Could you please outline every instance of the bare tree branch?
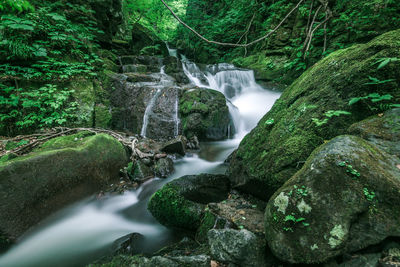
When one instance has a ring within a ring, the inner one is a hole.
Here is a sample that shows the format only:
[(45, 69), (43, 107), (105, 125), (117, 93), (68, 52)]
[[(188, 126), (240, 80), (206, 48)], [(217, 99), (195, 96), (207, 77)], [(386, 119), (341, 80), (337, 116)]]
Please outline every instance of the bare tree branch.
[(265, 35), (264, 36), (249, 43), (243, 44), (227, 43), (210, 40), (204, 37), (180, 19), (175, 13), (167, 4), (164, 0), (161, 0), (164, 5), (178, 21), (181, 24), (192, 32), (205, 42), (209, 43), (223, 46), (240, 47), (247, 47), (257, 43), (268, 38), (270, 35), (280, 28), (281, 25), (289, 18), (291, 14), (299, 8), (299, 6), (306, 0), (300, 0), (297, 4), (282, 20), (277, 26)]
[(254, 13), (250, 21), (246, 30), (239, 39), (237, 43), (240, 43), (242, 39), (246, 34), (246, 37), (251, 27), (253, 21), (255, 17), (256, 13)]

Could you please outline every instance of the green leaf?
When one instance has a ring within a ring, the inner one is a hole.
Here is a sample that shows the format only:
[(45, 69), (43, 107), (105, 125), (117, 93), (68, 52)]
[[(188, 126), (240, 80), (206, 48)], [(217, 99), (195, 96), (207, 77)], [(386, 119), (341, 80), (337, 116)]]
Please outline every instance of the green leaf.
[(356, 98), (351, 98), (348, 104), (348, 105), (352, 105), (358, 102), (363, 98), (361, 97), (354, 97)]
[(379, 70), (380, 69), (387, 65), (387, 64), (391, 62), (391, 59), (390, 58), (386, 58), (385, 60), (381, 62), (377, 69)]

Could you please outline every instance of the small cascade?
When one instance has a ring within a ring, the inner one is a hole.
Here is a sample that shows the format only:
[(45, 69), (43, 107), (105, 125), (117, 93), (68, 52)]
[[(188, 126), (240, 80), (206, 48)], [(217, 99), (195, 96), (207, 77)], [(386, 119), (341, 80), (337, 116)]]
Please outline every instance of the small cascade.
[(178, 112), (179, 114), (179, 97), (178, 88), (176, 88), (175, 105), (175, 111), (174, 116), (175, 128), (174, 137), (177, 137), (179, 134), (179, 128), (180, 122)]
[(143, 123), (140, 136), (141, 135), (143, 137), (148, 137), (146, 136), (149, 119), (150, 114), (151, 115), (153, 107), (157, 99), (161, 93), (161, 88), (158, 88), (156, 92), (150, 101), (146, 108), (143, 118)]
[(168, 42), (165, 43), (170, 56), (174, 57), (178, 57), (177, 49), (174, 49), (170, 48)]
[(182, 62), (184, 71), (191, 83), (199, 87), (216, 90), (224, 94), (227, 99), (227, 103), (234, 126), (236, 138), (241, 138), (253, 128), (261, 118), (272, 106), (275, 101), (280, 95), (280, 93), (266, 90), (256, 83), (254, 72), (251, 70), (240, 69), (231, 64), (224, 63), (206, 66), (204, 72), (194, 63), (186, 60)]
[(178, 105), (179, 99), (178, 87), (176, 87), (173, 79), (165, 73), (165, 66), (162, 66), (159, 73), (152, 74), (151, 76), (159, 79), (157, 83), (149, 87), (150, 88), (156, 89), (156, 93), (152, 97), (147, 106), (143, 118), (143, 123), (141, 131), (141, 137), (158, 138), (171, 138), (179, 135), (179, 125), (180, 121), (178, 115), (179, 109)]

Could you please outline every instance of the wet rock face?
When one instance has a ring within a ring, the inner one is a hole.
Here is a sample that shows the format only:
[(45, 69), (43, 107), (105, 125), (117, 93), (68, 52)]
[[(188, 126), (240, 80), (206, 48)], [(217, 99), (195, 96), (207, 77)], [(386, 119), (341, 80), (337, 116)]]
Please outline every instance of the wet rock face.
[(180, 103), (179, 110), (183, 132), (188, 137), (197, 136), (201, 140), (220, 140), (228, 137), (229, 132), (229, 128), (231, 125), (228, 107), (227, 106), (225, 96), (218, 91), (207, 89), (196, 88), (185, 91), (180, 99)]
[(239, 266), (266, 266), (266, 252), (265, 241), (251, 232), (244, 229), (239, 231), (231, 229), (221, 229), (217, 230), (213, 229), (208, 232), (208, 240), (211, 253), (214, 259), (223, 262), (236, 264)]
[(400, 159), (385, 152), (374, 145), (356, 136), (338, 136), (315, 150), (311, 155), (303, 167), (270, 198), (265, 213), (265, 228), (267, 242), (273, 253), (281, 260), (292, 263), (317, 263), (324, 262), (335, 256), (360, 250), (374, 244), (378, 244), (389, 236), (400, 236), (400, 228), (398, 223), (400, 219), (400, 211), (394, 203), (400, 203), (400, 170), (396, 165), (400, 164)]
[[(160, 72), (162, 64), (162, 59), (150, 56), (123, 56), (119, 58), (121, 74), (115, 74), (111, 77), (113, 80), (112, 86), (109, 90), (112, 117), (111, 122), (111, 127), (115, 129), (141, 134), (147, 137), (155, 139), (169, 139), (177, 136), (179, 132), (178, 105), (178, 99), (179, 89), (174, 86), (175, 82), (173, 78)], [(145, 124), (146, 131), (142, 131)]]
[[(266, 200), (299, 170), (313, 150), (323, 142), (341, 134), (345, 134), (348, 127), (352, 124), (373, 115), (367, 104), (360, 102), (350, 106), (348, 104), (350, 99), (354, 97), (363, 97), (377, 92), (377, 87), (373, 85), (365, 85), (370, 82), (368, 76), (375, 77), (380, 80), (395, 79), (391, 82), (379, 87), (379, 95), (391, 94), (396, 100), (399, 96), (399, 80), (395, 80), (400, 70), (400, 64), (387, 65), (383, 71), (372, 67), (378, 59), (390, 55), (394, 57), (400, 57), (400, 45), (398, 41), (400, 36), (400, 29), (383, 34), (366, 44), (357, 45), (334, 52), (311, 67), (286, 89), (268, 113), (261, 119), (256, 128), (243, 139), (237, 151), (231, 159), (229, 173), (233, 185), (242, 190)], [(317, 126), (312, 119), (324, 120), (327, 110), (343, 110), (351, 112), (351, 115), (344, 115), (330, 118), (326, 124)]]
[(224, 175), (200, 174), (202, 175), (192, 175), (184, 176), (169, 183), (159, 190), (151, 197), (148, 208), (154, 217), (162, 224), (169, 227), (178, 228), (182, 228), (190, 230), (196, 230), (200, 225), (204, 212), (204, 204), (212, 202), (217, 202), (227, 198), (230, 187), (228, 178)]
[(14, 239), (21, 235), (27, 229), (57, 210), (70, 203), (90, 195), (108, 186), (119, 177), (119, 170), (129, 161), (125, 150), (119, 142), (110, 136), (103, 134), (88, 136), (83, 133), (79, 133), (75, 135), (56, 138), (48, 141), (32, 153), (0, 163), (0, 231)]
[(179, 133), (178, 103), (178, 87), (170, 87), (166, 88), (158, 88), (156, 93), (152, 98), (148, 104), (146, 112), (143, 116), (147, 116), (147, 124), (145, 136), (149, 138), (156, 139), (160, 139), (164, 140), (176, 137)]

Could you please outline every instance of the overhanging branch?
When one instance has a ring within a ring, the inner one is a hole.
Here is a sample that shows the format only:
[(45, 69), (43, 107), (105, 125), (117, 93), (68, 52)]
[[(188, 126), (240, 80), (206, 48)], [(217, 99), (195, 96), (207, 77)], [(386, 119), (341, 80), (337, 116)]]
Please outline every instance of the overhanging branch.
[(245, 44), (226, 43), (222, 42), (215, 41), (207, 39), (180, 19), (177, 15), (168, 5), (164, 0), (161, 0), (164, 5), (170, 12), (178, 22), (188, 29), (201, 39), (206, 42), (209, 43), (223, 46), (238, 47), (247, 47), (266, 39), (277, 30), (278, 30), (283, 23), (289, 18), (291, 14), (299, 8), (299, 6), (306, 0), (300, 0), (297, 4), (280, 22), (277, 26), (265, 35), (249, 43)]

